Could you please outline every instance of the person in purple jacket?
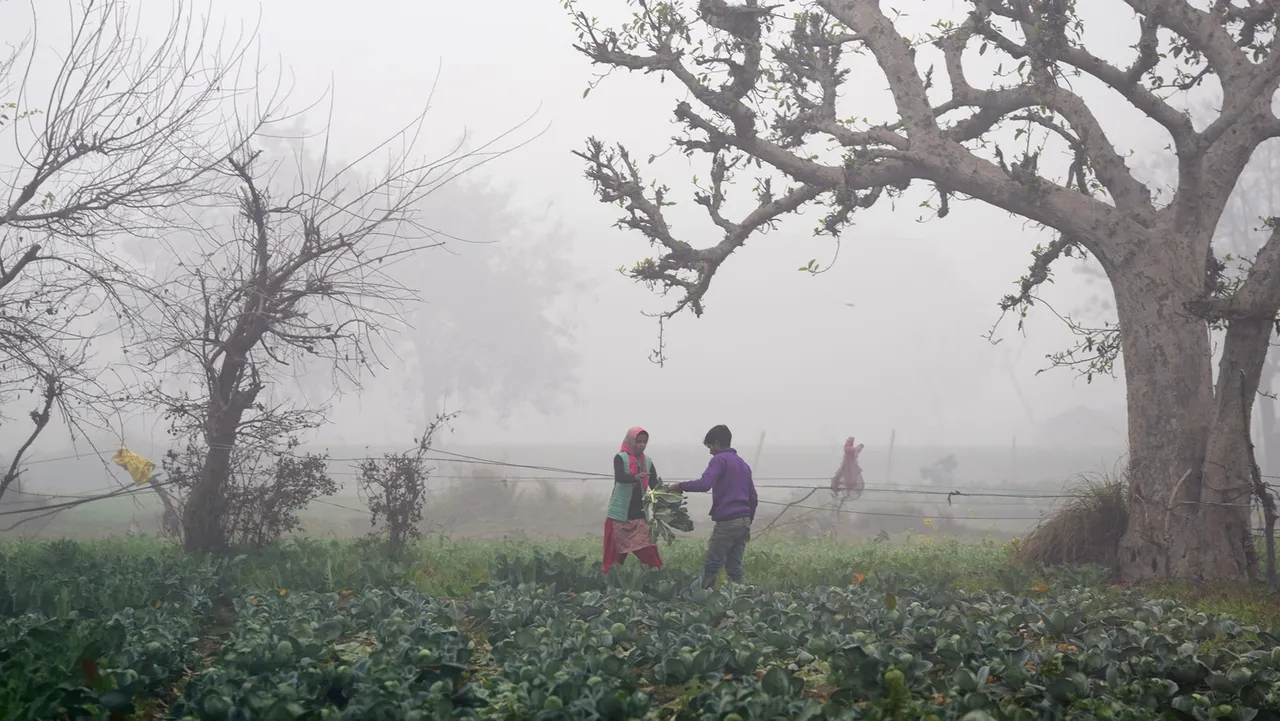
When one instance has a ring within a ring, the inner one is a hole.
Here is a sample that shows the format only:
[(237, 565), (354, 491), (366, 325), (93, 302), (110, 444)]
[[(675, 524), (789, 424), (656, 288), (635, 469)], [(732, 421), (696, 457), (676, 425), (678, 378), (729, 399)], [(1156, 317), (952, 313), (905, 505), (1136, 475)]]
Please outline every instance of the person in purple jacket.
[(714, 588), (721, 568), (725, 570), (730, 582), (744, 583), (744, 554), (758, 505), (758, 497), (753, 481), (751, 468), (732, 447), (732, 433), (726, 425), (716, 425), (706, 435), (703, 442), (713, 456), (706, 470), (698, 480), (673, 484), (667, 489), (676, 492), (712, 492), (712, 505), (710, 513), (714, 525), (703, 567), (703, 587)]

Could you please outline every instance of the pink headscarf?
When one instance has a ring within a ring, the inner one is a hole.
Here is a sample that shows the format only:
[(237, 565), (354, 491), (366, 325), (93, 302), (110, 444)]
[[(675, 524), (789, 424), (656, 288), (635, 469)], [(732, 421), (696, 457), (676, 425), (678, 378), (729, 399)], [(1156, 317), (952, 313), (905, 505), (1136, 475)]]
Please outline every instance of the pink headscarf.
[(842, 464), (832, 480), (832, 490), (843, 490), (852, 494), (854, 498), (858, 498), (864, 489), (865, 485), (858, 459), (863, 446), (855, 443), (855, 437), (849, 437), (844, 445)]
[[(632, 448), (638, 436), (643, 433), (647, 435), (647, 431), (641, 427), (637, 426), (629, 429), (621, 445), (620, 451), (627, 453), (629, 461), (628, 472), (633, 475), (642, 472), (641, 469), (647, 471), (647, 464), (645, 455), (643, 453), (637, 454), (632, 452)], [(644, 481), (644, 490), (648, 491), (648, 483), (646, 478)]]

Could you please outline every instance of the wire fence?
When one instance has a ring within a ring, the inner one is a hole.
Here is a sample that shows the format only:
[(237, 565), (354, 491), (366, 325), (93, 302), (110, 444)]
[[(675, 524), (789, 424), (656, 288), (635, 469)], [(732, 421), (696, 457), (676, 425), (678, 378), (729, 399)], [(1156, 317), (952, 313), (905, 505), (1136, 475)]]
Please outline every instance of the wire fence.
[[(845, 507), (846, 503), (865, 505), (903, 505), (930, 500), (953, 508), (958, 499), (968, 506), (983, 508), (1048, 509), (1056, 501), (1088, 498), (1088, 494), (1064, 492), (1050, 493), (1040, 489), (1000, 484), (968, 484), (947, 488), (923, 484), (867, 485), (860, 493), (872, 496), (846, 500), (833, 505), (820, 506), (803, 503), (819, 491), (832, 492), (829, 477), (801, 476), (764, 476), (755, 478), (755, 488), (765, 490), (810, 491), (809, 496), (787, 502), (760, 498), (759, 504), (849, 516), (921, 519), (921, 514)], [(535, 472), (548, 475), (526, 475), (479, 478), (473, 474), (431, 474), (432, 479), (508, 484), (587, 483), (613, 479), (611, 474), (561, 467), (495, 460), (432, 448), (425, 461), (508, 471)], [(91, 503), (153, 492), (151, 485), (126, 485), (83, 494), (54, 494), (10, 489), (8, 493), (49, 501), (61, 501), (0, 510), (0, 517), (21, 515), (39, 517), (57, 513)], [(954, 521), (1017, 522), (1039, 522), (1044, 515), (973, 515), (971, 509), (968, 516), (935, 516)], [(73, 454), (30, 461), (27, 466), (70, 460), (106, 459), (107, 454)], [(381, 455), (328, 458), (330, 463), (358, 463), (380, 459)], [(327, 499), (316, 499), (316, 503), (356, 513), (367, 513), (367, 509), (356, 508)], [(354, 470), (348, 471), (330, 470), (330, 475), (357, 474)], [(160, 481), (158, 485), (169, 486), (173, 481)], [(1219, 504), (1245, 506), (1251, 504)]]

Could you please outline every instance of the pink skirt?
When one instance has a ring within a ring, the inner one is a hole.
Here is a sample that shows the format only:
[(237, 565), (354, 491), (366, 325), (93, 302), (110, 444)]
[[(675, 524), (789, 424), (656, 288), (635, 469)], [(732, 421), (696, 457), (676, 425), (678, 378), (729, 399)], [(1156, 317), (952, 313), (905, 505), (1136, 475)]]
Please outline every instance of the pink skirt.
[(612, 565), (622, 563), (628, 553), (632, 553), (645, 565), (656, 569), (663, 565), (657, 546), (651, 540), (647, 523), (642, 518), (634, 521), (621, 522), (606, 518), (604, 527), (603, 558), (603, 572), (608, 573)]

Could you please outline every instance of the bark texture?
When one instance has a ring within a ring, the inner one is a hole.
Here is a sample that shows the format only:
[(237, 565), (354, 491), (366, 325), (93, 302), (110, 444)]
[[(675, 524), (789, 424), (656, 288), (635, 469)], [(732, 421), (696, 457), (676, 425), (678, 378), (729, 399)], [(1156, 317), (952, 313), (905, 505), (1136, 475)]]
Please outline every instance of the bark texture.
[(1175, 288), (1193, 286), (1197, 277), (1193, 268), (1171, 269), (1168, 262), (1127, 269), (1114, 281), (1122, 338), (1127, 394), (1129, 443), (1130, 519), (1120, 550), (1121, 575), (1131, 580), (1167, 577), (1171, 560), (1166, 552), (1172, 530), (1179, 536), (1192, 506), (1183, 503), (1195, 499), (1209, 435), (1210, 412), (1213, 406), (1210, 344), (1203, 322), (1187, 317), (1181, 306), (1188, 298), (1175, 292)]
[[(226, 515), (226, 491), (233, 469), (233, 452), (240, 440), (239, 433), (244, 415), (257, 396), (257, 386), (250, 386), (247, 392), (234, 388), (219, 387), (221, 392), (212, 396), (206, 433), (207, 453), (196, 484), (191, 490), (183, 510), (184, 546), (188, 552), (219, 554), (227, 552), (229, 542)], [(227, 382), (241, 383), (239, 377), (232, 377)], [(236, 366), (242, 368), (243, 364), (229, 363), (227, 367)]]
[[(1167, 256), (1152, 248), (1142, 255), (1143, 264), (1115, 274), (1113, 281), (1121, 323), (1129, 416), (1131, 502), (1129, 523), (1120, 548), (1121, 575), (1131, 581), (1166, 579), (1239, 582), (1254, 578), (1257, 570), (1250, 515), (1256, 489), (1251, 420), (1280, 304), (1280, 247), (1275, 231), (1256, 257), (1253, 268), (1233, 294), (1217, 300), (1200, 288), (1206, 273), (1204, 264), (1178, 262), (1178, 258), (1194, 258), (1199, 247), (1207, 251), (1212, 225), (1198, 244), (1169, 230), (1164, 246), (1182, 251)], [(1214, 381), (1209, 331), (1210, 323), (1225, 325), (1226, 331)]]

